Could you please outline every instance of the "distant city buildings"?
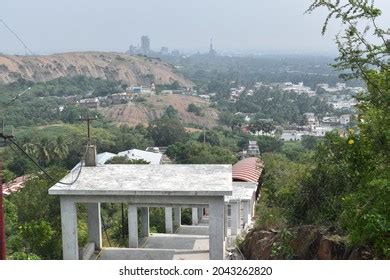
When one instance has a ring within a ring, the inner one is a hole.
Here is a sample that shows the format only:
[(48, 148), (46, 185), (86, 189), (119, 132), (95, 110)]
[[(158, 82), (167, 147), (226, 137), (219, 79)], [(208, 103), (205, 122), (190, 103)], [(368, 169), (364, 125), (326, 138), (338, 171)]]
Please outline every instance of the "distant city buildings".
[[(241, 128), (242, 132), (258, 136), (266, 136), (275, 137), (285, 141), (301, 141), (304, 136), (323, 137), (330, 132), (337, 132), (341, 137), (345, 136), (347, 129), (351, 124), (352, 120), (356, 117), (356, 106), (358, 102), (355, 97), (357, 93), (365, 90), (360, 87), (349, 87), (344, 83), (337, 83), (334, 87), (327, 84), (318, 84), (313, 88), (305, 86), (302, 82), (297, 84), (290, 82), (266, 84), (259, 81), (254, 83), (253, 88), (247, 88), (240, 86), (230, 88), (229, 102), (238, 102), (243, 95), (250, 96), (261, 95), (264, 90), (277, 90), (294, 93), (301, 95), (316, 96), (333, 108), (323, 115), (317, 115), (312, 112), (304, 113), (305, 124), (288, 123), (278, 127), (273, 131), (265, 133), (262, 131), (254, 131), (249, 128), (255, 113), (237, 112), (233, 115), (242, 116), (245, 123)], [(231, 85), (236, 83), (236, 81), (230, 81)], [(266, 99), (271, 101), (273, 97)]]
[(345, 83), (336, 83), (336, 86), (334, 87), (330, 87), (328, 84), (324, 83), (323, 84), (319, 84), (317, 85), (317, 89), (321, 89), (323, 91), (327, 93), (339, 93), (343, 91), (350, 91), (355, 94), (364, 91), (364, 88), (360, 87), (347, 87)]
[(150, 40), (148, 36), (142, 36), (141, 39), (141, 53), (144, 55), (148, 55), (150, 51)]
[(149, 55), (151, 51), (151, 46), (150, 39), (148, 36), (144, 35), (140, 38), (140, 47), (137, 47), (133, 45), (130, 45), (128, 50), (127, 53), (131, 55), (139, 55), (137, 54), (145, 55)]
[(347, 101), (341, 100), (343, 101), (333, 101), (327, 102), (328, 105), (333, 106), (334, 109), (339, 110), (348, 110), (352, 109), (357, 105), (357, 101), (355, 100), (345, 100)]
[(99, 103), (99, 99), (97, 98), (90, 98), (86, 99), (81, 99), (79, 102), (79, 106), (83, 108), (95, 109), (98, 108)]
[(305, 93), (309, 95), (309, 96), (314, 95), (315, 95), (315, 91), (314, 91), (309, 87), (303, 85), (303, 81), (298, 84), (294, 84), (291, 82), (286, 82), (288, 83), (281, 84), (281, 89), (284, 91), (291, 91), (296, 93), (301, 94)]
[(160, 53), (163, 55), (169, 55), (169, 48), (167, 47), (161, 47)]
[[(141, 95), (146, 96), (151, 96), (156, 94), (156, 86), (152, 83), (150, 87), (148, 86), (133, 86), (127, 87), (124, 92), (113, 92), (112, 94), (108, 94), (103, 96), (84, 98), (90, 96), (90, 93), (83, 96), (75, 96), (77, 95), (69, 96), (63, 96), (62, 98), (72, 105), (77, 105), (82, 108), (95, 109), (112, 105), (125, 104), (133, 100), (137, 97)], [(58, 107), (58, 111), (63, 111), (66, 106), (62, 106)]]
[[(128, 50), (126, 52), (127, 54), (134, 55), (141, 55), (158, 57), (161, 56), (173, 56), (177, 57), (181, 55), (180, 51), (176, 49), (169, 51), (169, 48), (166, 46), (162, 46), (159, 51), (155, 51), (151, 49), (151, 40), (148, 35), (143, 35), (140, 39), (140, 44), (139, 42), (138, 46), (130, 45)], [(210, 42), (209, 50), (206, 54), (206, 55), (215, 56), (218, 54), (217, 53), (213, 46), (213, 40), (211, 37)]]
[(134, 45), (130, 45), (129, 50), (126, 52), (131, 55), (136, 55), (139, 49), (135, 46)]
[(306, 134), (306, 133), (302, 131), (290, 130), (284, 130), (281, 136), (281, 140), (286, 141), (300, 141), (302, 140), (302, 136)]

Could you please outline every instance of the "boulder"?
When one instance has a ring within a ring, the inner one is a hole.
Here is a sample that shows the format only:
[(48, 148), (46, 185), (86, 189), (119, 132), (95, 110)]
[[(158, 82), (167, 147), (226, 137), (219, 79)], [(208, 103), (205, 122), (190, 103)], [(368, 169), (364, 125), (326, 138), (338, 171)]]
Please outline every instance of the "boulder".
[(374, 255), (372, 251), (369, 247), (365, 246), (360, 246), (352, 248), (351, 252), (347, 258), (347, 259), (352, 260), (370, 260), (374, 259)]
[(261, 259), (270, 259), (271, 257), (272, 243), (273, 245), (276, 234), (275, 232), (262, 230), (258, 230), (252, 229), (247, 235), (241, 247), (241, 250), (244, 255), (246, 259), (260, 260)]
[(337, 235), (333, 235), (335, 236), (323, 236), (320, 241), (317, 253), (317, 259), (324, 260), (333, 260), (344, 259), (346, 251), (346, 244), (344, 239)]
[(324, 229), (315, 226), (309, 225), (304, 225), (302, 226), (296, 227), (290, 230), (293, 236), (290, 242), (290, 245), (294, 253), (296, 259), (314, 259), (318, 248), (319, 241), (323, 233)]
[[(277, 245), (290, 246), (294, 259), (316, 259), (325, 260), (348, 259), (369, 259), (370, 255), (369, 251), (362, 248), (357, 248), (350, 253), (347, 248), (346, 243), (346, 239), (334, 233), (334, 229), (330, 228), (322, 227), (311, 225), (303, 225), (287, 229), (291, 234), (291, 238), (286, 239), (280, 231), (253, 229), (247, 234), (241, 246), (241, 250), (246, 259), (258, 260), (283, 259), (283, 255), (272, 256), (272, 248), (276, 241)], [(289, 258), (292, 258), (289, 252)]]

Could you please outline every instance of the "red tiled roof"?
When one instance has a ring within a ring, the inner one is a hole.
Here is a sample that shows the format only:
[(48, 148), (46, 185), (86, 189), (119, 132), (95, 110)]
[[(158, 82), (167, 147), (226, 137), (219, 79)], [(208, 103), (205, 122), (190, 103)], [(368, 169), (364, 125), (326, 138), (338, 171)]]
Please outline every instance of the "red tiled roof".
[(254, 157), (250, 157), (242, 160), (233, 165), (232, 170), (232, 175), (233, 181), (237, 181), (252, 182), (257, 183), (261, 175), (263, 168), (263, 162), (258, 158)]
[(3, 195), (8, 195), (14, 192), (16, 192), (23, 188), (24, 186), (24, 184), (28, 178), (27, 176), (22, 176), (16, 178), (12, 181), (6, 184), (3, 184)]

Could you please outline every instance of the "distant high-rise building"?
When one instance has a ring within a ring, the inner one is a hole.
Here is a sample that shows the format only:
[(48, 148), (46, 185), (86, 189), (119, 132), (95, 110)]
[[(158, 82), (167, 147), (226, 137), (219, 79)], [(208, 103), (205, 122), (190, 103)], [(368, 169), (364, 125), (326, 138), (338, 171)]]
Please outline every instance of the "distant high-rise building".
[(168, 55), (169, 53), (169, 48), (167, 47), (161, 47), (161, 51), (160, 51), (162, 55)]
[(211, 37), (210, 42), (210, 48), (209, 55), (215, 56), (216, 55), (216, 51), (213, 49), (213, 40)]
[(138, 48), (132, 45), (131, 44), (127, 53), (131, 55), (133, 55), (137, 54), (137, 52)]
[(175, 49), (176, 50), (172, 50), (171, 55), (174, 56), (180, 56), (180, 51)]
[(141, 50), (142, 54), (146, 55), (149, 54), (150, 50), (150, 40), (148, 36), (142, 36), (141, 39)]

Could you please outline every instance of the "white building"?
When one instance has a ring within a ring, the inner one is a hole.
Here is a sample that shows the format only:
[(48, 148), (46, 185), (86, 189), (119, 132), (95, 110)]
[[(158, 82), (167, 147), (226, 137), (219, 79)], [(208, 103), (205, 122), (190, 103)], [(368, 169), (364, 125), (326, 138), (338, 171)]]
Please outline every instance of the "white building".
[(323, 117), (322, 120), (323, 123), (339, 123), (340, 121), (340, 119), (336, 116), (330, 116), (326, 117)]
[(351, 119), (351, 115), (347, 114), (346, 115), (342, 115), (340, 118), (340, 124), (342, 125), (346, 125), (350, 123)]
[(294, 84), (290, 82), (288, 82), (281, 85), (283, 91), (291, 91), (300, 94), (305, 93), (310, 95), (314, 95), (316, 93), (309, 87), (307, 87), (303, 85), (303, 81), (298, 84)]
[(286, 130), (285, 132), (284, 130), (281, 136), (281, 139), (284, 141), (300, 141), (302, 140), (302, 136), (306, 134), (305, 133), (301, 131), (291, 130)]
[(352, 109), (356, 104), (357, 106), (357, 101), (355, 100), (349, 100), (347, 101), (342, 101), (332, 102), (328, 102), (328, 106), (329, 105), (333, 106), (334, 109), (342, 110), (344, 109), (348, 109), (346, 110)]
[(334, 93), (342, 91), (347, 89), (346, 84), (344, 83), (337, 83), (335, 87), (331, 87), (327, 84), (326, 83), (324, 84), (318, 84), (317, 87), (321, 88), (327, 92), (330, 93)]
[(313, 132), (314, 135), (312, 136), (323, 137), (324, 137), (328, 131), (329, 132), (330, 132), (334, 130), (334, 128), (329, 126), (319, 126), (315, 128)]
[(126, 88), (126, 92), (135, 94), (139, 94), (143, 92), (143, 87), (141, 86), (134, 86)]
[(82, 107), (86, 108), (90, 108), (97, 109), (100, 103), (98, 98), (90, 98), (86, 99), (83, 99), (79, 101), (79, 106)]
[(116, 93), (109, 96), (112, 102), (112, 104), (118, 104), (127, 103), (132, 98), (125, 92), (121, 93)]
[(248, 146), (248, 148), (247, 155), (252, 156), (256, 156), (256, 157), (260, 155), (260, 152), (259, 147), (257, 143), (257, 141), (249, 141)]
[(254, 91), (252, 90), (248, 90), (246, 93), (247, 96), (253, 96), (254, 95)]
[(208, 95), (199, 95), (199, 97), (205, 100), (210, 100), (210, 96)]

